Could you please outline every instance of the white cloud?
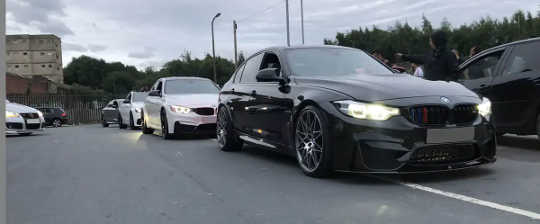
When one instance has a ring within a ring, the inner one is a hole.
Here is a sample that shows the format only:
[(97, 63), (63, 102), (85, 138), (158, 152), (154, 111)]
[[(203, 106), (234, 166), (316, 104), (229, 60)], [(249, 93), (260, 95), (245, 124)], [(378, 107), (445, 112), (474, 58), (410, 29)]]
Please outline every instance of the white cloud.
[[(210, 21), (218, 11), (223, 15), (215, 20), (216, 54), (223, 57), (233, 58), (232, 20), (238, 20), (238, 46), (247, 56), (259, 49), (270, 46), (285, 45), (286, 41), (285, 28), (285, 12), (283, 0), (258, 1), (246, 0), (229, 0), (225, 1), (211, 0), (186, 1), (160, 0), (91, 0), (7, 0), (6, 26), (8, 33), (53, 33), (61, 37), (64, 44), (63, 61), (66, 66), (72, 58), (84, 54), (109, 61), (120, 61), (142, 68), (149, 66), (159, 67), (159, 64), (178, 57), (185, 50), (191, 51), (194, 57), (202, 57), (211, 52)], [(470, 22), (484, 16), (499, 18), (510, 15), (518, 9), (535, 12), (538, 8), (538, 0), (502, 1), (494, 5), (492, 0), (457, 0), (451, 1), (433, 0), (304, 0), (306, 45), (322, 44), (324, 38), (334, 38), (337, 31), (341, 32), (360, 27), (369, 27), (376, 25), (382, 29), (392, 25), (398, 20), (402, 23), (406, 21), (413, 26), (418, 26), (423, 13), (436, 27), (445, 16), (455, 26)], [(301, 44), (299, 1), (290, 1), (291, 40), (293, 45)]]

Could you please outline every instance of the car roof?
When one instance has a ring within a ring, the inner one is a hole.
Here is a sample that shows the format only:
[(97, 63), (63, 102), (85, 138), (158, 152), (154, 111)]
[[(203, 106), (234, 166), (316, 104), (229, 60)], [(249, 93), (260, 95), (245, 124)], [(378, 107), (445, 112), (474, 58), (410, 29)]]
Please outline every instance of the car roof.
[(62, 109), (64, 108), (58, 107), (37, 107), (35, 108), (48, 109)]
[(262, 49), (253, 54), (253, 55), (258, 54), (262, 52), (269, 51), (279, 52), (290, 49), (338, 49), (347, 49), (360, 50), (361, 52), (361, 49), (334, 45), (304, 45), (300, 46), (275, 46)]
[(208, 80), (212, 81), (211, 80), (207, 78), (191, 76), (173, 76), (169, 77), (166, 77), (159, 79), (163, 81), (171, 80), (175, 80), (190, 79), (207, 80)]

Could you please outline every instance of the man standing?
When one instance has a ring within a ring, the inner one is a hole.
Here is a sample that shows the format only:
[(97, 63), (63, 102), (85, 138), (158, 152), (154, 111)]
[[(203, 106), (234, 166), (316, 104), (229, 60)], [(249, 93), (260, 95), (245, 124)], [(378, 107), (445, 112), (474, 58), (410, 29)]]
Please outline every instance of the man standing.
[(457, 79), (457, 75), (456, 72), (458, 64), (457, 58), (451, 51), (447, 50), (447, 35), (442, 31), (437, 31), (431, 35), (429, 44), (433, 50), (427, 54), (423, 56), (418, 56), (408, 55), (397, 53), (395, 57), (418, 64), (423, 65), (424, 78), (428, 80), (437, 81), (453, 81)]

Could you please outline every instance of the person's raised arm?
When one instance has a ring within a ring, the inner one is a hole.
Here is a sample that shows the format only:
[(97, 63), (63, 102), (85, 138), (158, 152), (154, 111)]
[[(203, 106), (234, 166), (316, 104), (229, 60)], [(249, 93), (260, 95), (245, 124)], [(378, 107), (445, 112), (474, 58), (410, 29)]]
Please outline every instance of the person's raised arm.
[(409, 55), (400, 53), (396, 53), (396, 57), (399, 58), (403, 59), (403, 60), (411, 62), (417, 64), (425, 64), (425, 56), (421, 55)]

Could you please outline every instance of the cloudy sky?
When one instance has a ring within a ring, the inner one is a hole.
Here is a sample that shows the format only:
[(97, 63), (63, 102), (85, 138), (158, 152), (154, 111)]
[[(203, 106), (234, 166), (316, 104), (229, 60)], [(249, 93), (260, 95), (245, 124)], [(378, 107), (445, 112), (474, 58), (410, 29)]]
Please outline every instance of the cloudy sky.
[[(149, 66), (159, 68), (164, 62), (178, 57), (185, 51), (190, 51), (195, 57), (202, 57), (211, 51), (210, 24), (211, 19), (218, 11), (223, 14), (215, 22), (216, 48), (216, 55), (233, 58), (233, 44), (232, 21), (238, 20), (238, 36), (239, 50), (249, 54), (260, 48), (286, 44), (285, 25), (285, 0), (105, 0), (6, 0), (7, 9), (6, 22), (8, 34), (30, 34), (51, 33), (60, 36), (62, 40), (64, 67), (73, 58), (84, 54), (110, 61), (119, 61), (142, 68)], [(540, 3), (536, 0), (345, 0), (304, 0), (305, 31), (306, 45), (322, 44), (324, 38), (333, 38), (338, 31), (343, 32), (355, 28), (376, 25), (384, 29), (399, 21), (418, 26), (423, 13), (436, 27), (445, 16), (451, 24), (455, 26), (470, 22), (483, 16), (498, 18), (510, 15), (519, 9), (536, 13), (540, 10)], [(291, 40), (293, 45), (301, 45), (300, 18), (300, 0), (290, 0)]]

